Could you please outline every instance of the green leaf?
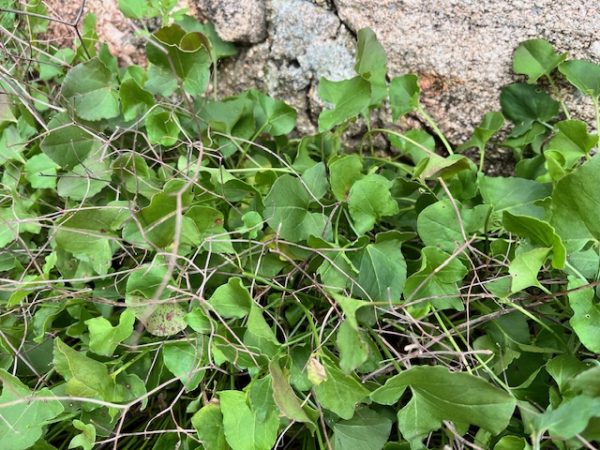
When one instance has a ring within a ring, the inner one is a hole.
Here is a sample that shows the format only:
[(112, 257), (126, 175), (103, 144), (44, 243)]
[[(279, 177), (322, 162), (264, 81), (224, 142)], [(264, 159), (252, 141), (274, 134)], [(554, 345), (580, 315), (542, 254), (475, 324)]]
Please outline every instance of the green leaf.
[(8, 161), (17, 161), (23, 163), (24, 160), (21, 154), (24, 149), (24, 140), (20, 135), (16, 126), (10, 126), (1, 131), (0, 142), (0, 167)]
[(568, 168), (572, 167), (576, 163), (583, 157), (589, 154), (591, 149), (598, 143), (598, 136), (589, 134), (587, 128), (587, 124), (579, 120), (565, 120), (554, 125), (558, 129), (558, 133), (550, 140), (546, 146), (546, 151), (557, 151), (564, 157)]
[(184, 318), (186, 322), (192, 329), (198, 333), (203, 334), (210, 334), (212, 330), (211, 321), (203, 309), (198, 307), (194, 307), (190, 312), (186, 314)]
[[(43, 434), (43, 429), (47, 422), (53, 419), (63, 412), (63, 406), (59, 401), (49, 400), (35, 400), (36, 397), (53, 398), (54, 394), (46, 388), (33, 392), (17, 378), (0, 368), (0, 380), (2, 384), (2, 393), (0, 397), (1, 412), (0, 417), (0, 445), (3, 450), (25, 450), (32, 447)], [(33, 400), (25, 401), (6, 406), (12, 402), (33, 397)]]
[(309, 211), (309, 204), (315, 200), (299, 179), (290, 175), (286, 174), (276, 180), (264, 201), (265, 206), (264, 215), (270, 227), (274, 230), (284, 239), (294, 242), (305, 240), (311, 235), (322, 237), (331, 235), (331, 225), (327, 217), (321, 213), (313, 213)]
[(581, 372), (569, 379), (565, 390), (566, 394), (565, 396), (572, 396), (582, 394), (592, 397), (597, 398), (600, 391), (600, 381), (599, 383), (600, 366), (596, 365), (589, 359), (584, 363), (580, 363), (585, 366)]
[(371, 409), (361, 408), (356, 413), (352, 419), (339, 421), (333, 426), (333, 450), (381, 450), (388, 440), (391, 430), (392, 422), (389, 418), (379, 414)]
[(55, 189), (57, 181), (56, 177), (58, 165), (50, 158), (46, 154), (42, 153), (29, 158), (25, 164), (25, 176), (30, 183), (32, 188), (37, 189)]
[(242, 283), (241, 278), (233, 277), (228, 280), (227, 284), (222, 285), (217, 288), (208, 301), (218, 314), (226, 318), (243, 318), (249, 314), (253, 303), (251, 296), (247, 289)]
[(387, 136), (392, 146), (393, 146), (400, 150), (402, 154), (406, 155), (416, 164), (435, 152), (436, 145), (435, 140), (430, 134), (423, 130), (419, 129), (412, 129), (400, 135), (394, 134), (390, 134)]
[(509, 137), (497, 144), (502, 147), (508, 147), (515, 151), (517, 158), (522, 158), (527, 150), (531, 150), (536, 154), (540, 154), (542, 151), (542, 147), (546, 140), (550, 132), (549, 128), (543, 124), (538, 122), (525, 122), (514, 127)]
[[(141, 210), (137, 215), (137, 220), (127, 223), (123, 230), (123, 238), (138, 247), (151, 249), (156, 247), (165, 248), (172, 244), (175, 236), (176, 226), (176, 214), (179, 213), (176, 193), (184, 187), (182, 180), (172, 180), (165, 184), (162, 191), (153, 195), (150, 204)], [(184, 216), (182, 222), (182, 242), (189, 245), (199, 241), (198, 231), (192, 219)], [(190, 192), (182, 193), (181, 207), (187, 207), (191, 200)], [(192, 239), (188, 239), (189, 232), (193, 233)]]
[(547, 94), (536, 87), (528, 84), (520, 83), (516, 83), (503, 87), (500, 96), (500, 101), (503, 115), (515, 124), (528, 127), (535, 121), (547, 122), (555, 117), (559, 111), (559, 103), (553, 99)]
[(248, 317), (247, 326), (247, 330), (244, 336), (244, 342), (246, 345), (258, 348), (262, 353), (272, 358), (277, 352), (280, 346), (280, 344), (273, 331), (264, 318), (261, 308), (255, 304), (253, 302)]
[(570, 439), (583, 432), (592, 418), (600, 416), (600, 399), (581, 395), (564, 401), (555, 409), (549, 409), (535, 418), (534, 425), (536, 431), (540, 437), (545, 431), (549, 431), (551, 435), (563, 439)]
[(375, 33), (369, 28), (363, 28), (358, 31), (357, 36), (358, 40), (357, 47), (355, 71), (371, 84), (371, 98), (370, 103), (371, 105), (379, 103), (387, 94), (386, 84), (387, 64), (387, 56), (384, 48), (379, 42)]
[(323, 358), (324, 366), (325, 378), (318, 384), (313, 387), (317, 400), (322, 407), (337, 414), (340, 418), (348, 420), (352, 418), (357, 405), (369, 395), (369, 391), (353, 376), (345, 374), (334, 365), (328, 358)]
[(163, 361), (167, 369), (175, 376), (179, 379), (185, 388), (187, 393), (196, 389), (204, 376), (205, 370), (200, 368), (205, 364), (205, 358), (203, 344), (203, 340), (200, 336), (196, 341), (166, 343), (162, 350)]
[(40, 145), (42, 152), (64, 169), (71, 169), (84, 161), (93, 149), (99, 148), (101, 144), (94, 136), (77, 125), (68, 125), (70, 121), (65, 117), (58, 116), (49, 122), (48, 126), (50, 130)]
[(156, 16), (159, 12), (148, 0), (118, 0), (118, 6), (120, 11), (127, 17), (131, 19), (146, 19), (151, 18)]
[(68, 395), (93, 398), (108, 401), (119, 400), (116, 397), (116, 385), (114, 379), (109, 375), (107, 367), (103, 364), (95, 360), (88, 357), (84, 354), (73, 349), (61, 341), (61, 339), (57, 338), (54, 341), (53, 363), (55, 370), (66, 380), (66, 391)]
[(118, 326), (113, 327), (109, 321), (103, 317), (88, 319), (85, 323), (89, 329), (90, 339), (89, 347), (91, 351), (97, 354), (105, 356), (112, 356), (117, 346), (126, 339), (133, 333), (133, 327), (135, 320), (135, 314), (129, 310), (125, 310), (120, 314)]
[(112, 171), (110, 167), (110, 163), (106, 158), (102, 158), (101, 152), (96, 151), (89, 155), (85, 162), (74, 167), (71, 171), (66, 173), (61, 176), (57, 184), (57, 192), (59, 196), (76, 200), (84, 200), (97, 194), (110, 184)]
[(484, 151), (485, 147), (492, 136), (498, 132), (504, 126), (504, 116), (499, 112), (487, 112), (480, 123), (473, 132), (473, 133), (470, 139), (458, 147), (459, 152), (472, 148), (477, 148), (480, 152)]
[(225, 221), (223, 214), (217, 209), (206, 206), (197, 205), (192, 207), (186, 212), (185, 217), (191, 219), (196, 226), (198, 232), (198, 236), (189, 239), (191, 243), (196, 245), (201, 246), (211, 252), (218, 253), (235, 253), (230, 237), (223, 225)]
[(350, 215), (354, 222), (354, 229), (359, 236), (369, 232), (382, 217), (395, 215), (399, 211), (397, 203), (393, 198), (390, 191), (393, 182), (382, 176), (377, 174), (369, 174), (355, 182), (350, 189), (348, 200), (348, 204)]
[(530, 446), (524, 438), (516, 436), (512, 436), (503, 436), (496, 444), (492, 450), (531, 450)]
[(158, 189), (156, 185), (156, 178), (154, 173), (148, 166), (144, 158), (133, 152), (125, 152), (113, 161), (112, 166), (113, 172), (115, 179), (121, 182), (123, 189), (130, 193), (138, 194), (150, 199), (153, 195), (157, 193)]
[(595, 98), (600, 97), (600, 65), (589, 61), (579, 60), (572, 60), (561, 63), (558, 70), (566, 77), (568, 81), (578, 89), (585, 95)]
[(597, 194), (598, 178), (600, 171), (600, 156), (596, 155), (588, 161), (568, 175), (559, 180), (553, 192), (551, 208), (552, 214), (551, 223), (569, 248), (580, 249), (590, 240), (600, 241), (600, 222), (598, 218), (600, 214), (600, 198)]
[(406, 74), (406, 75), (395, 77), (391, 80), (389, 89), (390, 93), (390, 101), (392, 112), (393, 121), (406, 114), (413, 111), (419, 107), (420, 95), (420, 89), (417, 76), (413, 74)]
[(68, 252), (81, 261), (89, 263), (97, 274), (106, 274), (111, 266), (113, 251), (110, 241), (115, 238), (115, 232), (130, 215), (129, 209), (124, 202), (110, 202), (102, 208), (95, 208), (82, 210), (64, 215), (56, 223), (53, 242), (55, 246)]
[(369, 305), (369, 302), (358, 300), (348, 297), (334, 293), (332, 296), (343, 311), (345, 318), (351, 325), (353, 328), (358, 329), (358, 324), (356, 316), (359, 309), (365, 306)]
[(223, 416), (221, 412), (220, 406), (214, 403), (209, 403), (193, 415), (191, 419), (192, 424), (196, 430), (205, 450), (229, 450), (225, 437), (223, 422)]
[(344, 320), (338, 330), (336, 340), (336, 346), (339, 351), (340, 357), (340, 367), (344, 373), (348, 374), (355, 370), (368, 360), (369, 354), (369, 348), (368, 344), (360, 331), (353, 327), (349, 320)]
[[(506, 428), (516, 406), (516, 399), (509, 394), (490, 384), (483, 379), (466, 373), (451, 373), (445, 367), (425, 366), (418, 366), (405, 371), (387, 380), (385, 384), (371, 394), (371, 399), (379, 404), (390, 405), (395, 404), (400, 398), (406, 388), (410, 388), (416, 403), (409, 408), (423, 408), (422, 412), (430, 423), (434, 418), (439, 421), (448, 420), (458, 423), (463, 423), (476, 425), (494, 434), (498, 434)], [(407, 413), (402, 414), (402, 409), (398, 416), (404, 419), (399, 425), (401, 434), (410, 431), (402, 429), (402, 423), (406, 423)], [(410, 415), (413, 421), (417, 412), (412, 411)]]
[(334, 109), (326, 109), (321, 112), (318, 119), (319, 127), (319, 132), (327, 131), (335, 126), (340, 125), (357, 116), (369, 106), (371, 97), (371, 88), (370, 83), (360, 76), (351, 79), (339, 81), (331, 81), (324, 78), (320, 78), (318, 89), (319, 96), (324, 101), (333, 104)]
[(147, 79), (143, 86), (144, 89), (155, 95), (168, 96), (172, 95), (178, 87), (178, 82), (177, 77), (173, 77), (171, 71), (150, 63), (147, 72)]
[(594, 291), (591, 287), (574, 290), (586, 285), (585, 281), (573, 277), (569, 277), (568, 289), (573, 291), (568, 294), (570, 308), (573, 310), (573, 315), (569, 322), (582, 344), (589, 350), (595, 353), (600, 353), (600, 308), (595, 301)]
[(75, 436), (70, 440), (68, 448), (70, 449), (80, 447), (86, 450), (92, 450), (95, 445), (96, 439), (96, 429), (93, 424), (86, 424), (79, 420), (76, 419), (72, 422), (75, 429), (76, 429), (82, 432)]
[(276, 442), (279, 425), (279, 420), (276, 411), (271, 410), (263, 422), (257, 419), (255, 411), (251, 410), (246, 401), (246, 395), (242, 392), (238, 391), (228, 390), (219, 393), (225, 435), (227, 442), (233, 450), (271, 450)]
[(156, 107), (150, 114), (146, 115), (144, 122), (146, 129), (147, 129), (149, 141), (153, 144), (159, 144), (167, 147), (175, 145), (178, 140), (180, 129), (177, 118), (173, 114)]
[(332, 191), (337, 200), (342, 201), (346, 201), (352, 185), (358, 180), (363, 177), (362, 170), (363, 163), (359, 155), (355, 154), (352, 154), (337, 158), (329, 162), (330, 182)]
[(251, 90), (249, 93), (254, 102), (254, 115), (256, 122), (256, 128), (274, 136), (281, 136), (289, 133), (295, 128), (297, 114), (295, 109), (291, 107), (284, 102), (273, 98), (266, 95), (257, 90)]
[(49, 22), (46, 18), (48, 15), (48, 11), (45, 4), (40, 0), (30, 0), (27, 4), (26, 11), (33, 15), (27, 16), (27, 25), (31, 33), (45, 33), (48, 29), (48, 22)]
[(398, 419), (398, 428), (404, 438), (411, 443), (411, 448), (423, 448), (421, 441), (427, 434), (441, 427), (442, 423), (440, 416), (423, 397), (413, 394), (413, 396), (406, 406), (399, 411), (397, 415)]
[(12, 123), (17, 123), (17, 120), (14, 115), (10, 107), (12, 103), (10, 98), (7, 94), (3, 93), (0, 96), (0, 129), (6, 125)]
[(40, 225), (34, 214), (28, 212), (24, 202), (15, 201), (12, 205), (8, 204), (6, 208), (0, 208), (0, 223), (2, 226), (0, 229), (0, 249), (12, 241), (18, 238), (21, 233), (26, 233), (38, 234), (41, 230)]
[(382, 301), (394, 304), (399, 302), (400, 298), (406, 279), (406, 263), (400, 249), (400, 243), (396, 240), (391, 240), (367, 245), (362, 253), (358, 270), (357, 285), (353, 286), (356, 296), (374, 301)]
[[(64, 70), (72, 63), (76, 53), (70, 48), (62, 48), (53, 53), (52, 58), (45, 55), (40, 55), (39, 74), (39, 78), (45, 82), (63, 74)], [(61, 64), (57, 61), (61, 61), (65, 64)]]
[(151, 93), (141, 87), (136, 80), (131, 78), (122, 82), (119, 91), (119, 96), (123, 110), (123, 116), (126, 121), (134, 120), (135, 118), (145, 114), (148, 109), (152, 107), (155, 103), (154, 99)]
[(149, 61), (153, 64), (168, 72), (173, 73), (183, 82), (183, 87), (190, 95), (201, 95), (207, 88), (210, 75), (209, 69), (211, 64), (210, 51), (209, 53), (210, 43), (202, 33), (196, 31), (187, 33), (178, 24), (172, 24), (156, 31), (146, 46), (146, 53)]
[(495, 177), (483, 176), (478, 181), (481, 195), (485, 204), (491, 205), (497, 216), (502, 212), (507, 211), (519, 215), (526, 215), (541, 218), (546, 214), (544, 208), (535, 204), (538, 201), (550, 196), (552, 192), (552, 186), (549, 184), (542, 184), (535, 181), (522, 178), (512, 177)]
[(413, 314), (420, 315), (426, 313), (431, 305), (439, 309), (449, 309), (464, 310), (463, 302), (459, 297), (459, 291), (457, 283), (461, 281), (467, 273), (466, 268), (457, 257), (449, 261), (450, 255), (435, 247), (426, 247), (422, 249), (420, 270), (413, 274), (407, 279), (403, 295), (407, 302), (416, 304), (413, 308)]
[(126, 283), (125, 304), (134, 311), (136, 318), (142, 322), (148, 332), (156, 336), (168, 336), (176, 334), (185, 329), (187, 325), (184, 319), (185, 313), (182, 307), (177, 303), (168, 302), (171, 292), (168, 287), (173, 284), (171, 279), (166, 280), (169, 274), (166, 264), (157, 257), (153, 262), (141, 265), (131, 272)]
[(74, 109), (77, 116), (85, 120), (95, 121), (114, 118), (120, 115), (119, 99), (112, 73), (99, 58), (92, 59), (69, 70), (62, 84), (62, 94), (70, 103)]
[(246, 389), (248, 403), (256, 418), (259, 422), (263, 422), (267, 419), (268, 415), (277, 409), (273, 396), (272, 383), (271, 375), (266, 375), (260, 378), (254, 379)]
[(551, 247), (553, 252), (552, 265), (556, 268), (564, 268), (566, 260), (566, 249), (560, 237), (549, 223), (532, 217), (514, 215), (507, 211), (503, 212), (503, 224), (506, 231), (528, 239), (535, 245), (539, 245), (545, 247)]
[(417, 231), (424, 244), (428, 246), (437, 246), (445, 251), (452, 252), (460, 245), (464, 243), (465, 239), (463, 235), (463, 230), (469, 239), (471, 233), (483, 230), (487, 218), (489, 213), (489, 208), (484, 205), (477, 205), (474, 209), (465, 208), (455, 200), (456, 209), (458, 209), (461, 218), (459, 218), (450, 200), (445, 199), (430, 205), (423, 209), (417, 218)]
[[(358, 272), (350, 260), (345, 252), (341, 252), (329, 255), (329, 259), (324, 259), (323, 263), (320, 265), (317, 271), (322, 281), (327, 288), (332, 291), (339, 289), (344, 289), (350, 285)], [(357, 285), (356, 289), (360, 289)]]
[(414, 171), (414, 176), (424, 180), (442, 178), (447, 179), (464, 170), (470, 169), (472, 164), (470, 160), (461, 155), (451, 155), (447, 157), (442, 157), (436, 154), (432, 154), (425, 158), (421, 159)]
[[(572, 380), (580, 373), (584, 371), (588, 368), (587, 364), (578, 360), (575, 356), (568, 354), (564, 354), (555, 357), (546, 363), (546, 370), (552, 377), (558, 386), (561, 392), (568, 388)], [(575, 279), (570, 279), (571, 285), (568, 287), (571, 289), (582, 283), (577, 283)], [(577, 299), (573, 302), (570, 298), (570, 303), (576, 303)], [(570, 296), (574, 294), (573, 292)]]
[(205, 35), (210, 40), (210, 51), (212, 55), (212, 60), (215, 61), (222, 58), (236, 55), (238, 52), (235, 44), (223, 41), (219, 36), (213, 24), (209, 22), (199, 22), (196, 18), (186, 15), (176, 22), (186, 31), (189, 32), (199, 32)]
[(513, 71), (518, 74), (528, 75), (528, 83), (532, 84), (537, 82), (538, 79), (543, 76), (550, 77), (551, 73), (566, 59), (567, 53), (558, 54), (550, 43), (543, 39), (533, 39), (522, 42), (516, 49), (513, 56)]
[(327, 193), (329, 188), (329, 185), (327, 180), (325, 164), (321, 162), (305, 170), (302, 175), (302, 179), (308, 190), (315, 198), (320, 199), (324, 197)]
[(511, 292), (515, 293), (532, 286), (539, 287), (541, 286), (537, 279), (538, 274), (548, 255), (551, 249), (542, 247), (543, 248), (537, 248), (527, 251), (518, 252), (515, 258), (509, 265), (509, 273), (512, 277)]
[(303, 409), (300, 399), (297, 397), (289, 383), (286, 375), (279, 365), (277, 360), (273, 359), (269, 365), (269, 372), (272, 378), (273, 400), (283, 415), (293, 421), (307, 424), (314, 429), (314, 423), (309, 417)]
[(77, 48), (75, 60), (87, 60), (90, 56), (93, 57), (97, 54), (96, 48), (99, 39), (96, 30), (97, 19), (95, 13), (89, 13), (84, 16), (82, 28), (80, 32), (81, 36), (77, 41)]
[(254, 105), (252, 101), (247, 95), (227, 98), (222, 101), (212, 101), (206, 102), (202, 111), (202, 115), (214, 130), (227, 134), (239, 136), (246, 136), (239, 131), (247, 128), (247, 121), (251, 121), (250, 138), (255, 131)]

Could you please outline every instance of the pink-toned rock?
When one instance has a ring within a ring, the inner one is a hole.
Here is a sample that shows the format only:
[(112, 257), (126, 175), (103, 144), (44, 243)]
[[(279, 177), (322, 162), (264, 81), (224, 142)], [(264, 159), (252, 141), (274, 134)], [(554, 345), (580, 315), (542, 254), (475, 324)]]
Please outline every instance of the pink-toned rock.
[[(46, 0), (47, 9), (50, 16), (69, 22), (74, 23), (80, 15), (80, 24), (86, 14), (91, 13), (95, 14), (97, 21), (97, 30), (100, 41), (107, 43), (111, 52), (119, 57), (121, 62), (125, 64), (139, 63), (144, 61), (143, 51), (141, 51), (142, 41), (135, 36), (136, 26), (119, 11), (116, 1), (92, 0), (85, 2), (85, 9), (80, 13), (83, 2), (79, 1)], [(58, 46), (69, 45), (77, 38), (73, 27), (56, 22), (50, 21), (47, 35)]]

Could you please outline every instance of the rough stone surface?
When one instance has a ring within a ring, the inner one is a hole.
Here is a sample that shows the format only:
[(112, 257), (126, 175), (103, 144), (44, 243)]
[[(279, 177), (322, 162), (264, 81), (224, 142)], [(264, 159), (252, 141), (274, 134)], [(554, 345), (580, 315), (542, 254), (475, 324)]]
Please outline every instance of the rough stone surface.
[(199, 0), (197, 4), (203, 15), (213, 22), (219, 34), (224, 40), (232, 42), (259, 43), (266, 38), (266, 6), (264, 0)]
[[(299, 128), (301, 132), (313, 132), (321, 105), (316, 94), (318, 79), (323, 76), (334, 80), (353, 76), (355, 32), (366, 25), (374, 29), (388, 53), (391, 76), (412, 72), (420, 75), (424, 104), (454, 144), (464, 142), (485, 112), (499, 109), (498, 94), (504, 84), (523, 79), (511, 72), (512, 53), (520, 41), (538, 37), (547, 38), (560, 51), (566, 51), (573, 57), (600, 61), (600, 2), (596, 0), (574, 0), (559, 2), (555, 0), (257, 0), (189, 0), (190, 10), (214, 22), (221, 37), (241, 44), (238, 57), (222, 63), (219, 87), (221, 94), (232, 94), (251, 87), (257, 87), (286, 100), (299, 110)], [(116, 0), (88, 0), (85, 10), (97, 13), (100, 39), (107, 42), (123, 63), (142, 62), (139, 41), (135, 36), (135, 26), (118, 12)], [(45, 0), (54, 16), (70, 20), (77, 14), (81, 3)], [(591, 103), (576, 92), (565, 96), (576, 116), (591, 119)], [(55, 30), (48, 35), (60, 40), (74, 35), (73, 29), (52, 23)]]
[[(142, 45), (141, 41), (135, 37), (135, 25), (121, 14), (117, 5), (117, 1), (92, 0), (84, 3), (80, 1), (66, 2), (59, 0), (48, 0), (44, 2), (47, 7), (49, 16), (73, 23), (79, 18), (80, 24), (85, 14), (92, 13), (96, 15), (97, 23), (97, 31), (100, 39), (108, 44), (110, 50), (120, 58), (123, 63), (128, 64), (141, 62), (143, 58), (139, 50)], [(74, 27), (54, 21), (49, 21), (48, 39), (58, 46), (70, 45), (76, 37)], [(82, 6), (86, 7), (81, 11)]]
[[(338, 79), (352, 74), (353, 34), (365, 25), (374, 29), (388, 53), (391, 76), (412, 72), (420, 75), (424, 103), (441, 128), (455, 144), (464, 141), (485, 112), (499, 109), (499, 90), (504, 85), (523, 78), (514, 75), (511, 70), (512, 52), (522, 40), (539, 37), (547, 39), (561, 51), (566, 51), (573, 57), (600, 60), (600, 2), (593, 0), (573, 0), (565, 3), (552, 0), (513, 0), (500, 2), (491, 0), (335, 0), (272, 0), (264, 2), (267, 6), (268, 38), (264, 45), (244, 50), (238, 60), (226, 65), (225, 90), (231, 90), (256, 85), (288, 100), (307, 114), (301, 115), (302, 127), (308, 131), (318, 109), (314, 84), (320, 75)], [(576, 94), (567, 97), (568, 104), (582, 117), (591, 119), (591, 106), (587, 100)], [(218, 6), (219, 0), (204, 0)]]
[[(425, 102), (444, 131), (455, 141), (464, 141), (485, 111), (499, 109), (498, 96), (500, 87), (517, 79), (511, 72), (511, 60), (514, 49), (523, 40), (540, 37), (549, 40), (561, 51), (566, 51), (573, 57), (599, 60), (597, 50), (600, 33), (600, 3), (596, 0), (574, 0), (562, 2), (554, 0), (516, 0), (504, 1), (480, 0), (334, 0), (338, 15), (343, 22), (354, 31), (366, 26), (373, 28), (388, 53), (390, 70), (393, 75), (415, 72), (422, 76)], [(570, 102), (576, 107), (583, 100), (576, 95)], [(586, 115), (589, 108), (577, 108)]]
[[(80, 27), (86, 14), (92, 13), (96, 16), (99, 41), (107, 44), (111, 52), (116, 55), (123, 65), (136, 64), (146, 64), (144, 51), (145, 41), (136, 34), (140, 26), (124, 16), (118, 8), (118, 0), (92, 0), (84, 1), (44, 0), (50, 19), (48, 32), (45, 37), (50, 43), (60, 47), (72, 44), (76, 37), (74, 26), (76, 23)], [(201, 16), (192, 0), (178, 0), (177, 8), (186, 9), (190, 15)], [(74, 25), (67, 25), (63, 22), (69, 22)], [(51, 19), (60, 19), (62, 23)]]
[(221, 93), (230, 94), (252, 87), (257, 87), (276, 97), (284, 99), (299, 111), (298, 127), (301, 132), (315, 132), (316, 118), (321, 106), (316, 94), (316, 84), (320, 77), (338, 80), (353, 76), (354, 54), (354, 38), (342, 24), (334, 12), (321, 6), (302, 0), (273, 0), (268, 7), (268, 38), (265, 42), (242, 50), (236, 59), (225, 62), (221, 68), (219, 88)]

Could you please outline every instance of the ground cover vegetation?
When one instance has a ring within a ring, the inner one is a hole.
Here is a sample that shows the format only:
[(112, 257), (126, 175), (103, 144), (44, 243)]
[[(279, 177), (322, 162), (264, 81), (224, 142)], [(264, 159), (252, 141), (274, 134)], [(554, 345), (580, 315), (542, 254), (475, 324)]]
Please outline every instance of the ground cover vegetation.
[[(228, 98), (219, 98), (217, 60), (233, 55), (236, 49), (218, 38), (212, 27), (175, 11), (168, 1), (120, 1), (123, 12), (140, 23), (140, 34), (147, 37), (147, 66), (122, 67), (95, 35), (93, 15), (83, 19), (74, 48), (52, 48), (41, 37), (48, 27), (42, 2), (33, 1), (21, 12), (10, 0), (1, 16), (0, 131), (0, 446), (3, 450), (76, 448), (249, 450), (290, 449), (385, 450), (432, 448), (487, 448), (498, 450), (595, 448), (600, 438), (600, 316), (599, 297), (600, 171), (598, 136), (589, 131), (599, 127), (600, 65), (559, 54), (547, 41), (535, 39), (522, 43), (514, 53), (513, 69), (524, 78), (500, 91), (501, 111), (486, 114), (468, 142), (453, 149), (422, 106), (417, 75), (388, 76), (385, 51), (369, 28), (357, 33), (356, 76), (343, 81), (320, 80), (319, 95), (327, 105), (318, 118), (319, 134), (303, 137), (294, 132), (296, 113), (289, 105), (253, 89)], [(595, 125), (571, 116), (556, 87), (557, 80), (569, 82), (580, 99), (590, 98), (596, 113)], [(512, 178), (485, 175), (486, 154), (502, 146), (513, 150), (517, 163)], [(430, 127), (401, 132), (370, 125), (373, 110), (389, 111), (392, 122), (407, 114), (419, 115)], [(343, 136), (358, 121), (366, 124), (358, 150), (348, 151)], [(392, 150), (381, 153), (373, 142), (384, 136)], [(475, 149), (481, 156), (474, 162), (462, 153)], [(152, 31), (144, 28), (151, 18), (162, 25)]]

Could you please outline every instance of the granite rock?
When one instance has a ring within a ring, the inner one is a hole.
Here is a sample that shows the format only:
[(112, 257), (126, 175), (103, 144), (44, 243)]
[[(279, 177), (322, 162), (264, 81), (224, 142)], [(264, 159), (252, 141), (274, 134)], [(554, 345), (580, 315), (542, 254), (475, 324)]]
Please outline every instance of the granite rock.
[[(329, 0), (180, 0), (197, 16), (213, 21), (221, 38), (241, 44), (239, 56), (221, 63), (219, 92), (225, 95), (256, 87), (287, 101), (299, 110), (299, 131), (307, 133), (314, 132), (317, 117), (323, 105), (316, 94), (319, 77), (341, 79), (353, 76), (355, 34), (362, 27), (371, 26), (387, 51), (391, 76), (412, 72), (420, 75), (424, 104), (454, 145), (464, 141), (485, 112), (499, 109), (498, 97), (501, 86), (524, 78), (511, 73), (511, 60), (514, 49), (523, 40), (540, 37), (551, 41), (559, 51), (568, 52), (571, 57), (600, 61), (600, 3), (596, 0), (573, 0), (566, 2), (548, 0)], [(98, 30), (101, 40), (106, 41), (123, 64), (143, 63), (143, 41), (136, 37), (136, 26), (119, 13), (116, 1), (88, 0), (85, 12), (94, 12), (98, 17)], [(590, 101), (571, 89), (565, 89), (564, 96), (577, 117), (592, 119)], [(71, 21), (77, 15), (81, 4), (46, 0), (51, 15)], [(72, 40), (74, 29), (52, 22), (48, 38), (60, 44)]]
[(232, 42), (254, 43), (258, 43), (264, 40), (267, 35), (266, 20), (266, 5), (264, 0), (196, 0), (196, 7), (201, 11), (202, 15), (214, 23), (216, 29), (222, 39)]
[[(485, 112), (499, 109), (499, 89), (504, 85), (523, 78), (514, 75), (511, 70), (512, 53), (521, 41), (533, 38), (544, 38), (553, 43), (559, 51), (568, 52), (570, 56), (598, 61), (600, 57), (600, 2), (593, 0), (573, 0), (566, 2), (551, 0), (513, 0), (500, 2), (491, 0), (371, 0), (367, 2), (360, 0), (334, 0), (337, 14), (342, 22), (354, 32), (367, 25), (374, 30), (388, 53), (391, 76), (411, 72), (420, 74), (424, 102), (442, 129), (454, 143), (464, 141)], [(592, 115), (590, 102), (576, 94), (568, 96), (567, 101), (577, 114), (589, 119)]]
[(220, 80), (218, 88), (221, 94), (233, 94), (252, 87), (256, 87), (276, 97), (284, 99), (298, 110), (298, 130), (305, 133), (316, 132), (315, 122), (322, 105), (316, 94), (316, 86), (320, 77), (338, 80), (353, 76), (354, 56), (354, 38), (332, 10), (304, 0), (273, 0), (267, 9), (268, 23), (268, 39), (263, 43), (241, 49), (239, 56), (232, 60), (224, 62), (220, 69)]

